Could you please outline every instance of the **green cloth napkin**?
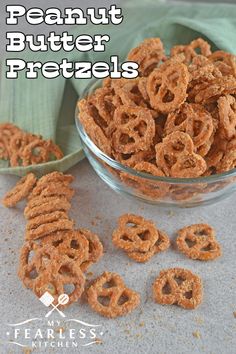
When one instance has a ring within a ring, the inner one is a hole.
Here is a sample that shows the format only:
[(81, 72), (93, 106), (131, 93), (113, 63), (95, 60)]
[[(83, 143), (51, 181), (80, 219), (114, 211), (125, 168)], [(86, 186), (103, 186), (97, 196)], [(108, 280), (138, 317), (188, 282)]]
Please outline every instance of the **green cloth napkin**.
[[(105, 53), (90, 52), (82, 53), (75, 51), (69, 53), (63, 52), (53, 53), (55, 52), (39, 53), (26, 52), (20, 55), (27, 60), (40, 61), (44, 62), (53, 60), (59, 63), (63, 57), (71, 61), (82, 61), (89, 60), (93, 62), (100, 60), (105, 61), (112, 55), (119, 55), (123, 61), (129, 50), (145, 38), (159, 36), (164, 43), (167, 53), (173, 45), (187, 43), (193, 39), (201, 36), (211, 43), (213, 50), (219, 48), (236, 54), (236, 6), (223, 4), (194, 4), (182, 3), (177, 5), (151, 1), (149, 5), (143, 0), (140, 6), (136, 0), (132, 5), (123, 9), (124, 20), (119, 27), (114, 25), (98, 26), (77, 26), (67, 31), (75, 36), (86, 33), (91, 34), (109, 34), (112, 40), (107, 44)], [(51, 138), (61, 147), (65, 155), (64, 159), (35, 166), (10, 168), (6, 166), (6, 162), (0, 160), (0, 173), (8, 173), (21, 176), (30, 170), (40, 175), (54, 170), (65, 171), (84, 157), (79, 137), (75, 125), (75, 119), (74, 114), (76, 101), (88, 84), (88, 80), (75, 79), (67, 80), (60, 78), (50, 80), (40, 77), (36, 80), (25, 79), (24, 74), (20, 74), (18, 80), (6, 80), (5, 75), (5, 67), (2, 66), (0, 86), (0, 122), (10, 121), (14, 123), (27, 131), (43, 135), (44, 138)]]

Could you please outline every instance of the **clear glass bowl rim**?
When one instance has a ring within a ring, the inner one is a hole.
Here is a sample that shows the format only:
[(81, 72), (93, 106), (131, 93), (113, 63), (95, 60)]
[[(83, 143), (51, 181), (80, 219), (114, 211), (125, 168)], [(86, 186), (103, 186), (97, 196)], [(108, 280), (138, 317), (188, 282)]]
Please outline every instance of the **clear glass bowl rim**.
[[(124, 165), (117, 161), (113, 159), (107, 155), (97, 147), (89, 137), (83, 127), (78, 117), (79, 115), (78, 105), (76, 105), (75, 116), (76, 127), (83, 142), (92, 152), (96, 156), (111, 167), (134, 176), (143, 178), (147, 179), (151, 181), (162, 182), (173, 184), (187, 184), (210, 183), (215, 183), (220, 182), (231, 177), (236, 176), (236, 168), (226, 172), (209, 176), (204, 177), (190, 178), (181, 178), (154, 176), (150, 174), (142, 172), (137, 171), (130, 167)], [(90, 91), (91, 87), (100, 80), (92, 79), (89, 85), (85, 88), (77, 102), (81, 99), (87, 96)]]

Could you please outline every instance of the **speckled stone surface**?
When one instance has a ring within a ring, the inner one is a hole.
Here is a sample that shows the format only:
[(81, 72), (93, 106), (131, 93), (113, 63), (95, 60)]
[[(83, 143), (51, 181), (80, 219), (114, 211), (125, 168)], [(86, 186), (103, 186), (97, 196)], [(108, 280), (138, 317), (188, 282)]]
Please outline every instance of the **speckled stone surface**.
[[(101, 261), (92, 267), (88, 278), (94, 278), (105, 270), (117, 272), (123, 277), (127, 285), (141, 293), (141, 306), (126, 317), (109, 320), (94, 313), (84, 301), (73, 305), (64, 311), (67, 317), (64, 321), (56, 311), (50, 316), (50, 320), (62, 320), (59, 326), (63, 327), (65, 338), (69, 335), (71, 326), (79, 331), (81, 324), (64, 322), (72, 318), (92, 324), (99, 324), (96, 330), (96, 337), (101, 340), (101, 344), (94, 344), (88, 347), (81, 346), (90, 342), (89, 338), (79, 340), (79, 348), (56, 348), (34, 349), (32, 353), (108, 353), (113, 352), (117, 354), (132, 353), (150, 353), (157, 354), (181, 353), (234, 354), (236, 346), (236, 319), (233, 314), (236, 309), (236, 247), (235, 234), (236, 224), (235, 211), (236, 195), (218, 204), (192, 209), (169, 209), (135, 202), (115, 193), (98, 178), (87, 161), (83, 161), (70, 171), (76, 178), (74, 185), (76, 193), (70, 215), (76, 221), (76, 226), (89, 228), (100, 235), (105, 249), (105, 254)], [(203, 262), (190, 260), (176, 250), (173, 241), (171, 248), (166, 252), (155, 256), (146, 264), (138, 264), (128, 259), (123, 252), (115, 249), (111, 241), (111, 235), (119, 215), (128, 212), (137, 213), (154, 220), (157, 226), (166, 231), (174, 242), (177, 229), (191, 223), (208, 222), (217, 230), (217, 237), (223, 248), (223, 255), (220, 259), (209, 262)], [(42, 319), (24, 325), (19, 328), (31, 328), (31, 336), (37, 328), (47, 330), (47, 321), (44, 317), (48, 310), (30, 291), (25, 289), (17, 277), (17, 270), (19, 250), (23, 242), (25, 223), (22, 206), (9, 210), (0, 205), (1, 229), (1, 263), (1, 281), (0, 294), (1, 312), (0, 325), (1, 329), (0, 337), (1, 341), (0, 354), (27, 353), (26, 349), (5, 342), (12, 339), (13, 328), (6, 324), (21, 322), (30, 318), (40, 318)], [(152, 301), (151, 284), (161, 269), (176, 266), (188, 268), (203, 278), (204, 290), (204, 299), (202, 305), (195, 311), (184, 310), (175, 306), (161, 306)], [(0, 176), (0, 198), (15, 183), (16, 178)], [(20, 334), (18, 341), (22, 344), (29, 343)]]

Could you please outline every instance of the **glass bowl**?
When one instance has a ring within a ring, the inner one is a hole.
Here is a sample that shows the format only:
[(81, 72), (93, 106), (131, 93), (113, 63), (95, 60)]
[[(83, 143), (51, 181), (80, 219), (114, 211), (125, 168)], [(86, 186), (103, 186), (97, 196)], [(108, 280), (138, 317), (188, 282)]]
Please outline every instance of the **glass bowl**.
[[(224, 173), (213, 175), (207, 177), (187, 178), (157, 177), (147, 173), (139, 172), (116, 161), (107, 155), (98, 148), (88, 136), (79, 120), (79, 111), (77, 105), (75, 116), (76, 124), (85, 154), (93, 168), (99, 177), (115, 191), (122, 194), (145, 202), (162, 206), (189, 207), (211, 204), (221, 200), (230, 196), (236, 191), (236, 169)], [(85, 97), (93, 92), (97, 88), (101, 86), (102, 80), (92, 80), (81, 97)]]

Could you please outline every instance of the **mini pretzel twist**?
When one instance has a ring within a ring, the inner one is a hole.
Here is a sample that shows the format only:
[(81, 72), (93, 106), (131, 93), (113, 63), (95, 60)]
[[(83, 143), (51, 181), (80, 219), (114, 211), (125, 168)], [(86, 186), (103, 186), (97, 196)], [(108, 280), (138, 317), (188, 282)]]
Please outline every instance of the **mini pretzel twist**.
[(169, 113), (180, 107), (181, 104), (185, 101), (187, 93), (187, 88), (189, 80), (189, 73), (186, 65), (182, 63), (175, 63), (175, 65), (170, 65), (163, 71), (158, 68), (153, 71), (148, 78), (147, 85), (147, 91), (150, 98), (150, 103), (153, 108), (163, 113)]
[(116, 109), (114, 116), (114, 122), (117, 127), (116, 131), (113, 134), (113, 146), (116, 152), (128, 154), (131, 153), (146, 150), (151, 146), (155, 133), (155, 124), (150, 110), (143, 108), (139, 108), (127, 106), (121, 106)]
[(156, 254), (160, 252), (162, 252), (168, 249), (170, 245), (170, 241), (168, 235), (164, 232), (160, 230), (158, 230), (158, 235), (159, 235), (158, 239), (154, 245), (148, 251), (144, 252), (139, 251), (127, 252), (128, 257), (129, 257), (139, 263), (143, 263), (148, 261)]
[[(140, 193), (150, 197), (156, 199), (160, 198), (167, 194), (168, 190), (168, 185), (164, 182), (149, 181), (144, 178), (136, 176), (134, 176), (128, 173), (124, 172), (121, 175), (121, 179), (134, 188)], [(140, 172), (142, 172), (150, 174), (154, 176), (165, 176), (165, 175), (161, 169), (157, 167), (153, 164), (149, 162), (143, 161), (144, 162), (139, 162), (135, 164), (134, 169)]]
[[(111, 154), (111, 146), (110, 142), (105, 133), (105, 129), (108, 127), (107, 123), (104, 124), (106, 125), (99, 125), (98, 122), (101, 123), (100, 116), (98, 116), (96, 110), (94, 113), (94, 110), (93, 105), (91, 108), (91, 102), (85, 99), (82, 99), (78, 104), (79, 114), (79, 118), (84, 127), (86, 131), (86, 132), (95, 144), (103, 151), (110, 156)], [(102, 124), (105, 122), (103, 120)]]
[[(138, 78), (134, 79), (123, 79), (119, 85), (116, 84), (114, 87), (114, 90), (116, 97), (117, 95), (116, 99), (120, 100), (120, 103), (127, 106), (134, 107), (141, 107), (148, 108), (148, 103), (147, 105), (146, 101), (149, 98), (145, 95), (145, 92), (143, 96), (144, 85), (142, 85), (142, 79)], [(145, 96), (146, 96), (146, 100), (145, 100)]]
[(32, 289), (36, 278), (39, 276), (39, 273), (47, 268), (51, 261), (55, 261), (57, 256), (52, 247), (43, 247), (35, 242), (33, 241), (28, 241), (22, 246), (20, 253), (20, 260), (19, 264), (18, 275), (21, 280), (26, 287)]
[(89, 242), (79, 230), (74, 230), (72, 231), (60, 231), (48, 236), (43, 237), (41, 241), (42, 245), (48, 245), (57, 249), (58, 253), (63, 255), (67, 255), (71, 259), (72, 259), (80, 266), (84, 262), (88, 260), (89, 254)]
[(199, 50), (201, 55), (207, 57), (212, 54), (211, 53), (211, 49), (209, 43), (208, 43), (201, 38), (194, 39), (190, 44), (186, 45), (180, 45), (174, 46), (171, 50), (171, 56), (174, 56), (178, 54), (183, 53), (185, 57), (185, 62), (186, 64), (190, 64), (194, 57), (198, 55), (196, 50), (198, 49)]
[(202, 284), (201, 279), (190, 271), (186, 269), (178, 268), (173, 268), (171, 269), (163, 270), (153, 283), (153, 294), (155, 302), (164, 305), (171, 305), (175, 304), (180, 306), (186, 309), (194, 309), (201, 303), (202, 299)]
[(115, 273), (105, 272), (99, 277), (98, 277), (88, 289), (87, 292), (87, 296), (88, 302), (92, 309), (100, 314), (105, 317), (114, 318), (118, 316), (126, 315), (133, 310), (138, 306), (140, 302), (140, 298), (139, 294), (132, 290), (126, 287), (121, 277)]
[(69, 285), (73, 285), (73, 290), (68, 294), (69, 298), (69, 302), (62, 307), (68, 306), (72, 303), (76, 302), (81, 296), (84, 290), (85, 278), (80, 268), (73, 260), (66, 256), (59, 255), (58, 258), (50, 263), (46, 270), (42, 271), (39, 275), (35, 280), (33, 284), (33, 290), (36, 295), (40, 297), (47, 291), (53, 295), (55, 306), (58, 302), (58, 297), (63, 294), (67, 292), (65, 287)]
[(226, 95), (219, 98), (218, 103), (220, 121), (220, 125), (221, 125), (223, 131), (223, 135), (226, 139), (230, 139), (236, 136), (236, 99), (235, 97), (230, 95)]
[(194, 146), (193, 142), (191, 138), (188, 134), (181, 132), (175, 131), (164, 138), (162, 143), (156, 144), (156, 159), (157, 165), (164, 171), (167, 176), (184, 178), (187, 177), (197, 177), (203, 174), (207, 167), (205, 160), (199, 155), (194, 153)]
[(131, 50), (127, 58), (128, 60), (136, 62), (139, 64), (139, 72), (141, 76), (148, 76), (153, 69), (158, 66), (158, 65), (165, 57), (163, 44), (160, 38), (148, 38), (143, 41), (139, 46)]
[(221, 255), (221, 250), (220, 246), (215, 238), (215, 233), (214, 229), (210, 226), (206, 224), (197, 224), (189, 226), (183, 228), (178, 231), (178, 236), (176, 241), (177, 243), (178, 249), (188, 257), (192, 259), (205, 260), (203, 261), (211, 260), (215, 259)]
[(222, 51), (218, 50), (220, 51), (216, 51), (209, 56), (208, 59), (212, 62), (213, 62), (216, 67), (220, 70), (223, 76), (230, 75), (236, 77), (236, 58), (233, 54)]
[(86, 272), (89, 267), (93, 264), (99, 261), (99, 260), (103, 255), (103, 246), (98, 236), (89, 230), (82, 228), (78, 230), (84, 238), (88, 241), (89, 249), (88, 253), (88, 257), (85, 261), (80, 264), (80, 267), (83, 272)]
[(19, 182), (18, 181), (14, 188), (9, 191), (4, 197), (2, 203), (3, 201), (4, 206), (5, 206), (10, 208), (16, 206), (17, 203), (28, 196), (33, 189), (37, 181), (37, 180), (36, 176), (32, 173), (28, 173), (25, 177), (21, 178)]
[(4, 124), (0, 124), (0, 159), (8, 160), (10, 157), (10, 141), (12, 137), (16, 134), (20, 132), (20, 129), (14, 125), (10, 123), (2, 123)]
[(175, 131), (181, 131), (189, 134), (193, 141), (195, 148), (198, 148), (208, 142), (213, 132), (214, 126), (212, 117), (201, 105), (197, 104), (191, 104), (185, 103), (177, 112), (169, 114), (165, 125), (165, 131), (167, 135)]
[(144, 252), (149, 250), (155, 244), (158, 239), (158, 232), (154, 224), (150, 221), (143, 218), (143, 217), (132, 214), (123, 214), (119, 219), (118, 223), (118, 227), (113, 233), (113, 243), (119, 248), (121, 248), (126, 251), (140, 251)]

